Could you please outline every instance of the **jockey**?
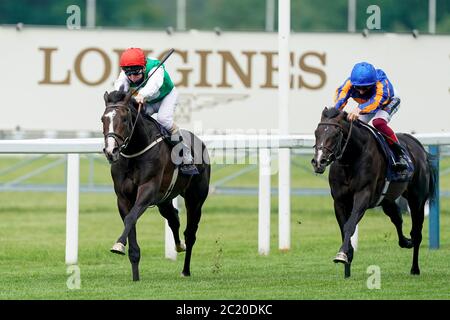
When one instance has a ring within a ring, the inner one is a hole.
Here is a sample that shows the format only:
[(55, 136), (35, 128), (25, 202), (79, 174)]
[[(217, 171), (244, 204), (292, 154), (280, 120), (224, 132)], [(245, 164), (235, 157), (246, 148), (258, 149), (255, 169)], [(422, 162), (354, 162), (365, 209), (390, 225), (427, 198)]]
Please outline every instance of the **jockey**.
[(394, 132), (388, 125), (391, 118), (398, 110), (400, 105), (400, 99), (395, 93), (393, 86), (387, 77), (383, 70), (374, 68), (372, 64), (366, 62), (362, 62), (356, 64), (353, 68), (351, 75), (337, 90), (335, 96), (335, 108), (339, 110), (343, 109), (347, 103), (349, 98), (353, 98), (359, 105), (348, 112), (348, 120), (352, 121), (358, 118), (367, 123), (371, 120), (374, 127), (382, 133), (385, 137), (392, 150), (399, 156), (399, 161), (394, 164), (395, 171), (404, 171), (407, 167), (406, 155), (400, 145), (397, 137)]
[[(178, 93), (169, 75), (163, 66), (160, 66), (144, 86), (140, 88), (135, 98), (138, 103), (142, 103), (144, 107), (144, 114), (149, 117), (153, 114), (157, 112), (157, 120), (171, 135), (171, 141), (174, 146), (180, 142), (183, 144), (183, 161), (180, 170), (187, 175), (198, 174), (198, 170), (193, 163), (194, 163), (190, 148), (184, 142), (179, 128), (174, 122), (173, 117), (176, 105), (178, 104)], [(120, 58), (120, 63), (121, 71), (118, 78), (114, 83), (115, 90), (123, 90), (127, 91), (137, 87), (147, 80), (148, 76), (161, 61), (149, 57), (145, 57), (144, 51), (139, 48), (129, 48), (123, 52)]]

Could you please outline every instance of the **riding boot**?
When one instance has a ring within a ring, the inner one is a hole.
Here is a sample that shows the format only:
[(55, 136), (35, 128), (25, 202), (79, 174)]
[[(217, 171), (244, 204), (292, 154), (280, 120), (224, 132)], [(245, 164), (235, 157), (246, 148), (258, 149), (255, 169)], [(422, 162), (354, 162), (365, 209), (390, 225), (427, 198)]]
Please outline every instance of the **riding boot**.
[(170, 131), (171, 135), (170, 140), (174, 147), (180, 143), (182, 144), (183, 159), (181, 164), (180, 169), (183, 174), (190, 175), (195, 175), (200, 173), (197, 168), (194, 164), (194, 160), (192, 156), (190, 147), (187, 146), (183, 140), (183, 137), (178, 127), (175, 124)]
[(395, 171), (401, 172), (407, 169), (408, 168), (408, 164), (407, 157), (402, 147), (399, 143), (394, 142), (391, 146), (391, 148), (397, 156), (399, 160), (394, 163), (393, 167)]

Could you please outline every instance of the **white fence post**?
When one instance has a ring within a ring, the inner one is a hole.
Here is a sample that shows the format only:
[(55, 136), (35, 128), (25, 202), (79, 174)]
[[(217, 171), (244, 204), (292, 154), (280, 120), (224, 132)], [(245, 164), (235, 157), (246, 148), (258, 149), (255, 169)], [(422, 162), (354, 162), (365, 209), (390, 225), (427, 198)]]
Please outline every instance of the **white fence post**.
[(258, 214), (258, 252), (262, 255), (268, 255), (270, 250), (270, 223), (271, 201), (271, 158), (270, 149), (259, 149), (259, 179)]
[(79, 210), (79, 161), (80, 157), (79, 154), (68, 154), (67, 159), (67, 174), (66, 217), (66, 244), (65, 261), (67, 265), (77, 264), (78, 256), (78, 244)]
[[(290, 67), (289, 61), (290, 61), (289, 41), (291, 24), (290, 23), (290, 0), (280, 0), (278, 3), (278, 44), (279, 76), (278, 101), (279, 119), (278, 119), (280, 134), (289, 134), (289, 119)], [(290, 221), (291, 217), (290, 198), (290, 149), (284, 148), (279, 150), (279, 212), (279, 250), (290, 250)]]
[[(177, 253), (175, 249), (175, 244), (173, 234), (166, 219), (164, 219), (165, 221), (165, 258), (172, 260), (176, 260), (177, 258)], [(173, 205), (177, 210), (178, 208), (178, 197), (177, 197), (172, 200)]]

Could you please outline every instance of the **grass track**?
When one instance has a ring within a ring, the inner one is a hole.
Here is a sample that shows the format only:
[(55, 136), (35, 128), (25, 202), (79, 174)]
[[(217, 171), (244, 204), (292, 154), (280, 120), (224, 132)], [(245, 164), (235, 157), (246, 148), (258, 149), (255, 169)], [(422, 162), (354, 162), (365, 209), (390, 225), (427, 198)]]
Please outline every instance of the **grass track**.
[[(428, 250), (428, 222), (425, 223), (420, 262), (422, 274), (418, 277), (409, 275), (413, 251), (398, 248), (394, 226), (380, 210), (369, 210), (360, 225), (359, 248), (355, 255), (351, 279), (343, 280), (343, 266), (333, 264), (332, 260), (340, 245), (340, 235), (333, 215), (331, 197), (292, 197), (292, 249), (285, 253), (277, 251), (277, 207), (272, 206), (271, 252), (269, 256), (258, 256), (257, 251), (257, 197), (211, 196), (205, 205), (191, 264), (192, 275), (189, 279), (180, 277), (184, 257), (182, 253), (175, 262), (164, 259), (163, 220), (155, 209), (148, 210), (138, 222), (138, 238), (141, 248), (141, 282), (133, 283), (128, 258), (111, 254), (108, 250), (123, 229), (116, 209), (114, 196), (103, 194), (82, 194), (80, 201), (80, 226), (79, 265), (81, 272), (81, 290), (69, 290), (66, 285), (67, 277), (64, 261), (65, 239), (65, 194), (35, 193), (0, 193), (0, 299), (182, 299), (186, 300), (209, 299), (420, 299), (450, 299), (450, 201), (445, 197), (441, 202), (441, 250)], [(381, 269), (381, 290), (368, 290), (366, 284), (369, 275), (366, 271), (369, 265), (378, 265)], [(410, 232), (410, 217), (405, 215), (405, 234)], [(182, 211), (182, 229), (186, 219)]]

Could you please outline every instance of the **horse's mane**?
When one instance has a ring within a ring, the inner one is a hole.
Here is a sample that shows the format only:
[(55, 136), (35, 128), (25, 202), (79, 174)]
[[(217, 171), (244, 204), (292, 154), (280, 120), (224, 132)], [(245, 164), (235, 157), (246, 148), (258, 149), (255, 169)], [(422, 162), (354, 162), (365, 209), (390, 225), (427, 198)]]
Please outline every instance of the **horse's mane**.
[(324, 117), (331, 119), (336, 117), (342, 113), (342, 112), (338, 110), (335, 108), (325, 108), (322, 113)]
[(123, 101), (126, 95), (126, 92), (122, 91), (113, 91), (109, 93), (108, 94), (108, 102), (114, 103), (118, 102)]
[[(127, 92), (121, 90), (117, 90), (109, 93), (107, 99), (108, 103), (115, 103), (123, 101), (125, 99)], [(137, 103), (134, 98), (133, 96), (130, 101), (131, 106), (134, 106), (136, 110), (137, 108)]]
[[(107, 104), (111, 103), (112, 104), (116, 103), (121, 102), (126, 98), (127, 92), (120, 90), (109, 92), (107, 98)], [(141, 117), (141, 119), (144, 123), (147, 126), (151, 124), (160, 130), (161, 125), (159, 124), (157, 120), (152, 118), (153, 117)], [(133, 116), (133, 120), (137, 113), (139, 105), (134, 98), (134, 97), (131, 97), (129, 104), (131, 112)]]
[[(345, 111), (341, 111), (337, 109), (333, 108), (325, 108), (322, 113), (323, 117), (327, 119), (332, 119), (342, 114), (344, 114), (344, 116), (341, 120), (345, 123), (350, 123), (347, 119), (347, 114)], [(366, 127), (371, 127), (374, 131), (379, 131), (370, 125), (362, 122), (358, 120), (355, 121), (353, 121), (353, 125), (360, 128), (369, 129)]]
[[(345, 111), (341, 111), (335, 108), (325, 108), (322, 114), (325, 118), (330, 119), (336, 118), (338, 116), (342, 114), (344, 114), (344, 116), (342, 120), (346, 123), (350, 122), (347, 119), (347, 114)], [(353, 123), (357, 126), (362, 127), (361, 122), (359, 121), (354, 121)]]

